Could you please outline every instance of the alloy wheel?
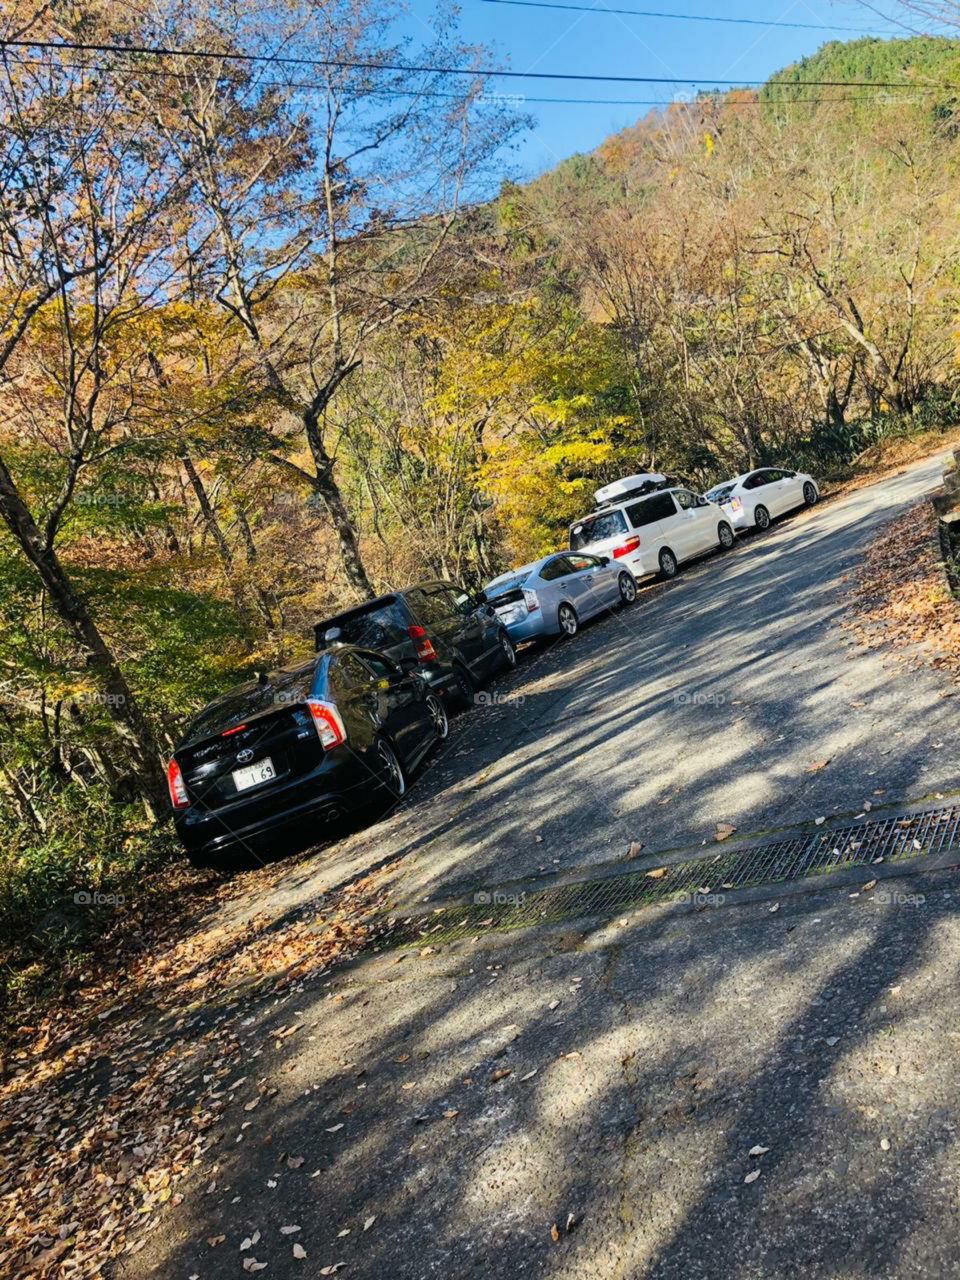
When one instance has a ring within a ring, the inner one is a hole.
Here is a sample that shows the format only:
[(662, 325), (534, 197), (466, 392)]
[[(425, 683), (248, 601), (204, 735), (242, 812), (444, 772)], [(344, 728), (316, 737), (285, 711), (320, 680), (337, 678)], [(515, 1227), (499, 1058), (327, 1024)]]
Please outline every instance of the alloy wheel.
[(807, 506), (813, 506), (818, 500), (818, 494), (814, 485), (809, 481), (804, 484), (803, 491), (804, 500)]
[(516, 666), (517, 658), (515, 649), (507, 634), (501, 633), (499, 639), (501, 648), (503, 652), (506, 665), (511, 668)]
[(661, 574), (666, 578), (671, 578), (675, 577), (678, 571), (678, 563), (673, 553), (666, 548), (660, 551), (659, 560)]
[(560, 605), (558, 612), (558, 618), (562, 633), (569, 637), (575, 636), (578, 630), (579, 625), (577, 616), (573, 607), (566, 603)]
[(718, 532), (719, 542), (721, 547), (726, 550), (733, 547), (735, 540), (735, 536), (733, 530), (729, 524), (723, 522), (719, 525)]
[(621, 600), (624, 605), (632, 604), (637, 599), (637, 589), (636, 584), (632, 576), (626, 573), (621, 573), (618, 580), (619, 590)]
[(377, 742), (377, 753), (383, 776), (383, 783), (398, 800), (406, 793), (406, 780), (400, 763), (391, 745), (385, 739), (381, 738)]
[(438, 740), (443, 740), (448, 736), (449, 728), (449, 722), (446, 710), (441, 701), (433, 694), (429, 694), (426, 700), (428, 710)]
[(756, 529), (764, 530), (768, 528), (770, 524), (770, 514), (764, 506), (759, 506), (755, 509), (754, 518)]

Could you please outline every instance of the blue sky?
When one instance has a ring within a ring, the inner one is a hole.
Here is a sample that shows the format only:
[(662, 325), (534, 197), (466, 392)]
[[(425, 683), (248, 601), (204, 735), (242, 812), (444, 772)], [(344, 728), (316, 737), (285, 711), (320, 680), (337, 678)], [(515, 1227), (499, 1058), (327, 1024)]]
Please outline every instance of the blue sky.
[[(462, 32), (468, 40), (489, 44), (510, 69), (619, 75), (695, 77), (694, 85), (607, 85), (505, 80), (497, 82), (504, 92), (531, 96), (657, 100), (669, 103), (675, 93), (713, 87), (717, 80), (761, 81), (784, 66), (816, 51), (825, 41), (858, 39), (854, 33), (678, 21), (610, 14), (605, 6), (637, 9), (864, 28), (875, 34), (898, 34), (896, 28), (853, 0), (836, 4), (826, 0), (732, 0), (729, 5), (702, 0), (565, 0), (596, 5), (596, 13), (571, 12), (462, 0)], [(634, 122), (650, 109), (642, 105), (540, 105), (527, 102), (525, 108), (537, 122), (514, 158), (519, 177), (530, 177), (550, 168), (569, 155), (594, 148), (609, 134)], [(410, 0), (414, 22), (430, 12), (429, 0)], [(875, 6), (893, 14), (897, 6), (880, 2)]]

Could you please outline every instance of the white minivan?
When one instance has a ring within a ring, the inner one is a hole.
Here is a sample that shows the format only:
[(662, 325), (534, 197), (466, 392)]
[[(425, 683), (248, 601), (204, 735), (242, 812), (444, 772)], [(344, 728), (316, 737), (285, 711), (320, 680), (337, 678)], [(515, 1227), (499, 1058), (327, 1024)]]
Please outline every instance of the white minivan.
[[(675, 576), (680, 563), (717, 548), (728, 549), (734, 545), (735, 531), (724, 513), (704, 497), (682, 487), (669, 487), (641, 496), (610, 503), (571, 525), (569, 532), (569, 549), (622, 560), (636, 578), (658, 573), (667, 579)], [(600, 489), (598, 499), (606, 492)]]

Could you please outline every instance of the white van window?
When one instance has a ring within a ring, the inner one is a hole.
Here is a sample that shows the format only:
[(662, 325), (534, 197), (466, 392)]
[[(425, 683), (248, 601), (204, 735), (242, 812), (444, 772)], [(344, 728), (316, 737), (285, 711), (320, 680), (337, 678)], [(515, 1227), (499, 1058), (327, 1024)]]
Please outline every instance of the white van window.
[(595, 515), (573, 525), (570, 531), (570, 549), (575, 551), (592, 543), (618, 536), (628, 530), (625, 518), (620, 509)]
[(660, 493), (650, 497), (627, 508), (627, 513), (634, 528), (640, 528), (662, 519), (668, 518), (676, 514), (676, 510), (673, 499), (669, 493)]

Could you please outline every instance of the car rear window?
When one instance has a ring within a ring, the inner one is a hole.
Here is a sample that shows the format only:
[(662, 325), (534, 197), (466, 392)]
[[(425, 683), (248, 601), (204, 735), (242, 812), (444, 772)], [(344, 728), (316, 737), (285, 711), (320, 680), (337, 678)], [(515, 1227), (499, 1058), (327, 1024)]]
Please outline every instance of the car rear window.
[(376, 650), (387, 648), (406, 641), (408, 637), (406, 611), (401, 601), (395, 598), (384, 602), (373, 602), (368, 606), (359, 608), (331, 618), (317, 625), (315, 629), (317, 649), (321, 650), (327, 647), (326, 633), (335, 629), (341, 633), (336, 638), (338, 642)]
[(627, 513), (634, 528), (640, 528), (676, 514), (676, 509), (672, 496), (668, 493), (660, 493), (650, 497), (627, 508)]
[(620, 509), (595, 515), (573, 525), (570, 530), (570, 549), (576, 551), (589, 544), (618, 536), (626, 531), (627, 527), (625, 517)]
[(316, 661), (308, 665), (270, 675), (266, 683), (252, 682), (230, 691), (204, 709), (190, 724), (184, 736), (185, 743), (212, 736), (270, 708), (301, 702), (309, 696), (316, 667)]
[(735, 487), (735, 483), (728, 483), (730, 484), (720, 485), (704, 494), (708, 500), (714, 503), (720, 502), (729, 497)]

